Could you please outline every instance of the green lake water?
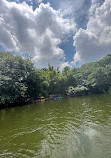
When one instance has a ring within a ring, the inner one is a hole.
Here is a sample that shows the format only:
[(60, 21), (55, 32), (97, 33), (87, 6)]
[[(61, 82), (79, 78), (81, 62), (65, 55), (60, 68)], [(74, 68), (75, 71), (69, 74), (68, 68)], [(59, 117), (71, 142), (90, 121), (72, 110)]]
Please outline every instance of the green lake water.
[(48, 101), (44, 103), (41, 103), (33, 105), (27, 105), (8, 109), (4, 109), (0, 110), (0, 158), (31, 158), (29, 157), (38, 158), (111, 158), (111, 94), (107, 94), (103, 95), (97, 95), (81, 97), (73, 98), (67, 98), (62, 100)]

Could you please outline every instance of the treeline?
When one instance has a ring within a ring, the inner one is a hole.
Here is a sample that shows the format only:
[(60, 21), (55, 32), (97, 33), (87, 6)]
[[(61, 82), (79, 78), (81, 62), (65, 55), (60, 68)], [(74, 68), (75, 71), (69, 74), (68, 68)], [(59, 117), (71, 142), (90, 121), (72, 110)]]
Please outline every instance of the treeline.
[(23, 59), (22, 57), (18, 56), (14, 56), (14, 55), (10, 53), (0, 52), (0, 103), (1, 105), (12, 104), (12, 103), (17, 104), (23, 104), (32, 100), (39, 96), (43, 96), (48, 97), (52, 94), (61, 95), (73, 96), (90, 94), (95, 93), (106, 93), (110, 91), (111, 83), (111, 55), (107, 55), (101, 60), (97, 62), (90, 63), (82, 65), (80, 68), (74, 68), (70, 69), (67, 65), (60, 73), (59, 68), (55, 69), (54, 68), (53, 66), (49, 65), (48, 64), (48, 68), (41, 69), (37, 69), (34, 65), (34, 64), (30, 58), (27, 58)]

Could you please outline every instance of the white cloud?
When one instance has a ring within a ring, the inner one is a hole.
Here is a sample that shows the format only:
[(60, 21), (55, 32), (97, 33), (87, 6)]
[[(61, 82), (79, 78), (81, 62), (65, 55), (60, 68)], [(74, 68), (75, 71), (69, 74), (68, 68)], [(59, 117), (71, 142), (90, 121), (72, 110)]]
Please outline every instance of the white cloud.
[(63, 62), (65, 63), (60, 64), (59, 69), (61, 71), (65, 68), (63, 67), (70, 66), (68, 62)]
[(76, 49), (76, 53), (74, 57), (74, 61), (76, 62), (80, 61), (80, 62), (84, 63), (92, 61), (95, 61), (101, 58), (107, 54), (111, 53), (111, 0), (106, 0), (101, 6), (97, 0), (93, 0), (92, 3), (92, 5), (89, 11), (89, 19), (86, 30), (80, 29), (79, 30), (75, 35), (74, 38), (74, 45)]
[(18, 4), (14, 2), (9, 2), (5, 0), (0, 0), (0, 45), (2, 45), (6, 51), (16, 51), (21, 53), (22, 54), (27, 53), (31, 55), (37, 63), (38, 66), (41, 67), (46, 66), (48, 62), (56, 66), (64, 61), (64, 54), (63, 50), (59, 48), (59, 44), (61, 43), (61, 39), (66, 35), (72, 32), (76, 29), (76, 26), (71, 19), (64, 19), (59, 11), (54, 10), (50, 5), (51, 4), (45, 4), (41, 3), (38, 8), (34, 11), (33, 11), (32, 7), (25, 3)]
[(70, 17), (72, 15), (73, 17), (74, 13), (75, 15), (77, 11), (81, 8), (82, 8), (85, 2), (85, 0), (64, 0), (64, 3), (63, 0), (61, 0), (59, 1), (60, 5), (60, 9), (61, 8), (64, 15), (65, 16), (69, 15)]

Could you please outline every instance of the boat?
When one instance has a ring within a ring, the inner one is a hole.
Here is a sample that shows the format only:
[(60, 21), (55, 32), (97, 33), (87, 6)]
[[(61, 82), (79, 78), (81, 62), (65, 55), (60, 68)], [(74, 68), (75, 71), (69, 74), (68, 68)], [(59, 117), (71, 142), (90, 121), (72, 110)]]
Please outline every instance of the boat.
[(39, 97), (37, 97), (36, 100), (36, 102), (42, 102), (43, 101), (44, 102), (45, 101), (45, 97), (43, 96)]
[(56, 97), (55, 100), (61, 100), (62, 99), (61, 95), (60, 97)]

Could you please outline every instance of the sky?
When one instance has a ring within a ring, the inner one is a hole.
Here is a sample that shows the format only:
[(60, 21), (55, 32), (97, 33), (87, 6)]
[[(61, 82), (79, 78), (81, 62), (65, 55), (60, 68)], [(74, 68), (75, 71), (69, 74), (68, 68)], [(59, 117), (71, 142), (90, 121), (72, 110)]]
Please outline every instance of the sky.
[(23, 57), (31, 56), (33, 60), (38, 68), (42, 68), (47, 67), (49, 63), (55, 67), (59, 67), (62, 69), (66, 66), (74, 67), (79, 66), (85, 63), (97, 61), (106, 55), (111, 53), (111, 0), (0, 0), (0, 50), (14, 53), (15, 55), (19, 55)]

